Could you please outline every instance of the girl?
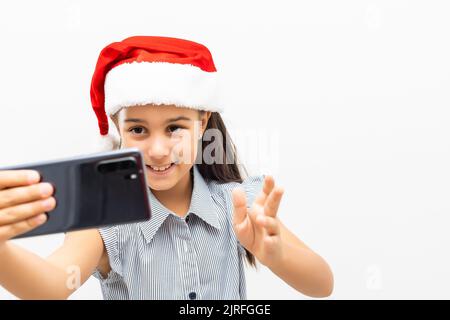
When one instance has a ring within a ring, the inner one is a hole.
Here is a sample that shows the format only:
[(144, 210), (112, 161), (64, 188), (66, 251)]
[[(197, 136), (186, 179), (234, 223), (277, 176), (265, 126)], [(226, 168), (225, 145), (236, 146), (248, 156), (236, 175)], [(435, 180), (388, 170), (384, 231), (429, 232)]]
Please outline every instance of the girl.
[[(176, 38), (138, 36), (110, 44), (101, 51), (91, 83), (91, 100), (98, 122), (103, 141), (109, 149), (136, 147), (142, 151), (146, 165), (152, 217), (149, 221), (66, 233), (63, 245), (45, 260), (7, 241), (46, 222), (46, 214), (56, 206), (51, 184), (39, 182), (39, 173), (20, 169), (0, 172), (0, 284), (17, 296), (23, 298), (66, 298), (93, 274), (100, 281), (104, 299), (246, 299), (243, 259), (254, 266), (258, 260), (296, 290), (312, 297), (324, 297), (332, 294), (333, 276), (328, 264), (286, 228), (277, 217), (283, 189), (277, 186), (271, 176), (256, 176), (243, 178), (237, 164), (236, 151), (221, 118), (216, 95), (216, 70), (209, 50), (201, 44)], [(112, 120), (119, 134), (119, 141), (109, 133), (108, 119)], [(75, 270), (79, 280), (75, 285), (67, 278), (72, 276), (70, 270)]]

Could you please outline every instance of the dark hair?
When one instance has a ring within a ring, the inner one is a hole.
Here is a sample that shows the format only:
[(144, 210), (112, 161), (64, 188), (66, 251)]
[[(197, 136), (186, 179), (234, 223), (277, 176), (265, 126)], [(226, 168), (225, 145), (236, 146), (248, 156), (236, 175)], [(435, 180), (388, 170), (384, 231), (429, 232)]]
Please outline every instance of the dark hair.
[[(204, 163), (203, 158), (197, 165), (199, 172), (206, 181), (216, 181), (219, 183), (224, 183), (235, 182), (242, 183), (243, 179), (237, 163), (237, 153), (236, 148), (219, 113), (212, 111), (205, 130), (206, 133), (209, 129), (214, 129), (219, 131), (221, 135), (221, 143), (217, 144), (216, 140), (206, 141), (203, 140), (202, 147), (198, 152), (201, 156), (210, 143), (215, 143), (215, 147), (214, 152), (217, 152), (222, 159), (215, 161), (211, 164)], [(256, 267), (256, 263), (255, 258), (252, 253), (245, 249), (246, 253), (246, 260), (251, 266)], [(118, 112), (112, 116), (113, 121), (118, 131), (119, 131), (117, 120)], [(241, 165), (244, 175), (249, 176), (244, 166)], [(206, 111), (199, 111), (200, 116)], [(217, 159), (218, 154), (213, 155)], [(120, 138), (120, 146), (122, 142)]]
[[(237, 153), (236, 148), (228, 132), (220, 114), (216, 112), (212, 112), (205, 130), (214, 129), (220, 131), (222, 138), (222, 143), (217, 146), (218, 147), (213, 150), (221, 155), (222, 161), (218, 161), (219, 163), (215, 161), (211, 164), (205, 164), (202, 158), (201, 163), (197, 164), (197, 167), (202, 176), (206, 180), (212, 180), (221, 183), (235, 182), (242, 183), (243, 179), (237, 163)], [(256, 267), (255, 256), (245, 248), (247, 261), (251, 266)], [(201, 151), (202, 156), (206, 147), (211, 143), (218, 143), (214, 140), (209, 141), (203, 141)], [(244, 166), (240, 165), (246, 176), (249, 175), (248, 174)], [(200, 111), (201, 115), (205, 111)]]

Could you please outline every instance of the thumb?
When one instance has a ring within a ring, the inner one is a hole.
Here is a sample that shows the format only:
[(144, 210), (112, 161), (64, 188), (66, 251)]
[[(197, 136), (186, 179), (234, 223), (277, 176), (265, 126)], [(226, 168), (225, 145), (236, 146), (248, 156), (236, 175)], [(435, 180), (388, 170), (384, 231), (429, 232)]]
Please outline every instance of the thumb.
[(234, 211), (233, 218), (233, 225), (237, 225), (241, 223), (245, 220), (247, 214), (246, 199), (245, 193), (243, 189), (238, 187), (232, 190), (232, 195)]

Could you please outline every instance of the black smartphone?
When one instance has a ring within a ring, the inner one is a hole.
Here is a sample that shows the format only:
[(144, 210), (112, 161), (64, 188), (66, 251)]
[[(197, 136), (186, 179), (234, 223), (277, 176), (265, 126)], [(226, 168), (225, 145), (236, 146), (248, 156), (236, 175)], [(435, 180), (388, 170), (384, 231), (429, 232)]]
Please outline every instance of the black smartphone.
[(56, 208), (47, 213), (48, 219), (44, 224), (30, 231), (14, 238), (19, 238), (50, 234), (104, 226), (144, 221), (150, 219), (151, 213), (144, 160), (140, 151), (137, 147), (118, 150), (102, 152), (69, 158), (4, 167), (0, 168), (0, 170), (13, 170), (30, 169), (38, 171), (41, 176), (40, 182), (50, 182), (54, 188), (53, 196), (56, 200)]

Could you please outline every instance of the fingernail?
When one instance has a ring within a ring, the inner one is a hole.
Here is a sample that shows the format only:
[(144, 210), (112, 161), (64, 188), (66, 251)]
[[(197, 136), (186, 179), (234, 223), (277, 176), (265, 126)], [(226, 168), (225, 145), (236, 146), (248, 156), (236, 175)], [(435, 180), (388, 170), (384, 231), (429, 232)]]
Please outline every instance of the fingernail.
[(41, 195), (44, 196), (50, 195), (52, 192), (53, 187), (52, 186), (50, 183), (42, 183), (39, 188), (40, 188)]
[(53, 208), (53, 203), (54, 203), (52, 198), (47, 198), (49, 199), (44, 200), (42, 204), (45, 209), (49, 210)]
[(39, 224), (40, 224), (46, 221), (47, 220), (47, 216), (45, 214), (41, 214), (35, 218), (36, 222)]
[(28, 179), (29, 183), (34, 183), (40, 180), (40, 175), (39, 173), (35, 171), (31, 171), (28, 175)]

